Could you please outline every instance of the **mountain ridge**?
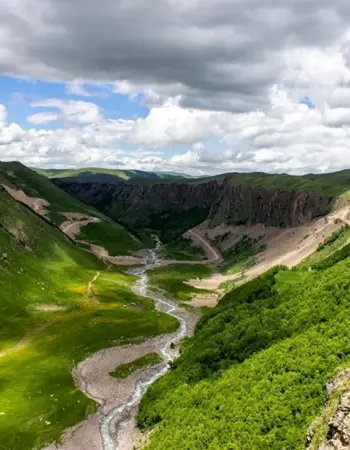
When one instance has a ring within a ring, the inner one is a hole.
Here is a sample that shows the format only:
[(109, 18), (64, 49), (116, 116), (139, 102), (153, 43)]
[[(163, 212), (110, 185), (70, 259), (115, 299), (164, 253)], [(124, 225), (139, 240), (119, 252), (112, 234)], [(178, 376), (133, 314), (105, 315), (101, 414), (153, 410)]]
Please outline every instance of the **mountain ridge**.
[(106, 183), (87, 183), (81, 184), (60, 179), (56, 181), (57, 185), (85, 203), (92, 205), (114, 219), (132, 228), (160, 230), (162, 239), (170, 240), (203, 221), (209, 219), (212, 227), (221, 223), (234, 224), (248, 224), (263, 223), (268, 226), (293, 226), (300, 225), (316, 217), (328, 214), (331, 210), (336, 199), (348, 190), (347, 186), (334, 186), (330, 184), (318, 185), (313, 181), (305, 182), (304, 178), (292, 178), (288, 176), (274, 176), (250, 174), (236, 174), (208, 179), (127, 184), (122, 182), (117, 185)]

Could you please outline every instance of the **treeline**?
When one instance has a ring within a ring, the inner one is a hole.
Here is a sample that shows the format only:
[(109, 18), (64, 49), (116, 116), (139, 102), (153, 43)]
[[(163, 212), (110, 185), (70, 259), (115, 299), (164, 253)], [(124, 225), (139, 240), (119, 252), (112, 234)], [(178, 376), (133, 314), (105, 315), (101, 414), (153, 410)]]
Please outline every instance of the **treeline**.
[(302, 282), (287, 282), (289, 277), (294, 280), (299, 275), (282, 267), (276, 268), (225, 295), (217, 307), (200, 320), (194, 338), (188, 340), (183, 346), (180, 358), (174, 362), (172, 371), (154, 384), (143, 398), (138, 416), (138, 424), (142, 427), (156, 427), (147, 449), (202, 450), (303, 449), (306, 430), (321, 411), (325, 400), (325, 384), (342, 366), (350, 364), (350, 246), (346, 246), (327, 259), (316, 270), (299, 272)]

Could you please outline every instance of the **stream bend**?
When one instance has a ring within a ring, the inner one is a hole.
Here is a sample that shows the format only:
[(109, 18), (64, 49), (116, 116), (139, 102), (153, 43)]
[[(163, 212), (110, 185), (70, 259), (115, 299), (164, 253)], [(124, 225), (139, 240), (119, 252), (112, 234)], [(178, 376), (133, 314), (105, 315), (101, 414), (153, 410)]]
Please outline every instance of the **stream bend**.
[(100, 425), (100, 431), (103, 450), (116, 450), (117, 444), (115, 426), (122, 421), (124, 416), (139, 402), (149, 386), (170, 370), (170, 362), (177, 356), (177, 351), (172, 348), (172, 344), (178, 343), (184, 337), (188, 335), (188, 327), (186, 319), (177, 312), (178, 306), (171, 301), (160, 298), (148, 289), (148, 277), (147, 272), (160, 265), (157, 254), (161, 243), (158, 241), (156, 249), (150, 250), (144, 260), (144, 265), (140, 268), (133, 270), (132, 273), (139, 276), (140, 278), (135, 287), (135, 291), (138, 295), (152, 298), (156, 309), (173, 317), (179, 321), (180, 326), (176, 332), (169, 335), (169, 339), (161, 349), (160, 352), (166, 365), (160, 368), (158, 372), (148, 379), (138, 381), (130, 397), (122, 404), (116, 408), (112, 409), (109, 413), (101, 418)]

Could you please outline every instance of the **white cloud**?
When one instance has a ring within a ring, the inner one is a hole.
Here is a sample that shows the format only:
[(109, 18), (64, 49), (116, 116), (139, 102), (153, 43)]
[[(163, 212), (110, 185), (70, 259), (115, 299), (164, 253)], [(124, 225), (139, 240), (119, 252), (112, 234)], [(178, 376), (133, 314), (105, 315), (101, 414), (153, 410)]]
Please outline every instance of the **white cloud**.
[(66, 89), (67, 94), (84, 97), (91, 97), (94, 95), (85, 89), (84, 84), (83, 82), (76, 81), (72, 81), (74, 82), (68, 83), (67, 82)]
[(58, 120), (71, 123), (80, 124), (96, 123), (102, 118), (99, 106), (92, 102), (78, 101), (65, 101), (58, 99), (47, 99), (41, 101), (33, 102), (30, 106), (37, 108), (50, 108), (57, 109), (58, 113), (42, 112), (28, 116), (27, 120), (32, 123), (46, 123), (54, 120)]
[[(98, 105), (92, 102), (51, 99), (33, 103), (33, 108), (42, 109), (27, 118), (38, 129), (24, 130), (17, 125), (6, 126), (6, 108), (0, 105), (0, 158), (11, 159), (18, 158), (29, 165), (64, 166), (113, 165), (148, 170), (170, 170), (200, 174), (240, 170), (300, 173), (311, 171), (329, 171), (350, 167), (350, 70), (347, 64), (347, 52), (346, 41), (344, 37), (321, 49), (308, 48), (286, 49), (283, 55), (284, 70), (277, 84), (269, 86), (267, 99), (259, 109), (237, 112), (212, 108), (191, 108), (184, 106), (188, 97), (188, 87), (180, 83), (172, 84), (172, 96), (167, 95), (167, 91), (163, 86), (150, 83), (142, 90), (142, 86), (129, 81), (117, 82), (114, 89), (133, 98), (141, 91), (145, 101), (151, 106), (147, 117), (130, 120), (106, 118)], [(53, 130), (40, 130), (40, 124), (58, 119), (63, 127)], [(310, 109), (299, 101), (307, 94), (317, 108)]]
[(40, 124), (44, 124), (59, 120), (59, 115), (55, 113), (49, 112), (41, 112), (28, 116), (27, 118), (28, 122), (38, 125)]

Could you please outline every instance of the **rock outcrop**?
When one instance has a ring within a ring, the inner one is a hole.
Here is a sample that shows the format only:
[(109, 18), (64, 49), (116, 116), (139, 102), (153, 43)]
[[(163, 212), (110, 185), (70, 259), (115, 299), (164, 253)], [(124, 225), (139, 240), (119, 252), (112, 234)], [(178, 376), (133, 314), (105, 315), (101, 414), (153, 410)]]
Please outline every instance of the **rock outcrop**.
[[(328, 426), (326, 439), (317, 448), (317, 450), (348, 450), (350, 447), (350, 391), (346, 391), (341, 396), (337, 407), (335, 411), (329, 419), (325, 417), (325, 410), (321, 418), (317, 419), (309, 429), (306, 436), (306, 444), (307, 450), (311, 450), (314, 436), (314, 429), (320, 425), (324, 419), (328, 421)], [(346, 369), (341, 372), (333, 379), (328, 382), (326, 386), (327, 394), (326, 406), (332, 394), (343, 388), (345, 384), (350, 378), (350, 369)]]
[(350, 392), (345, 392), (341, 397), (337, 408), (330, 421), (328, 426), (327, 441), (323, 443), (319, 446), (319, 450), (345, 450), (350, 448)]

